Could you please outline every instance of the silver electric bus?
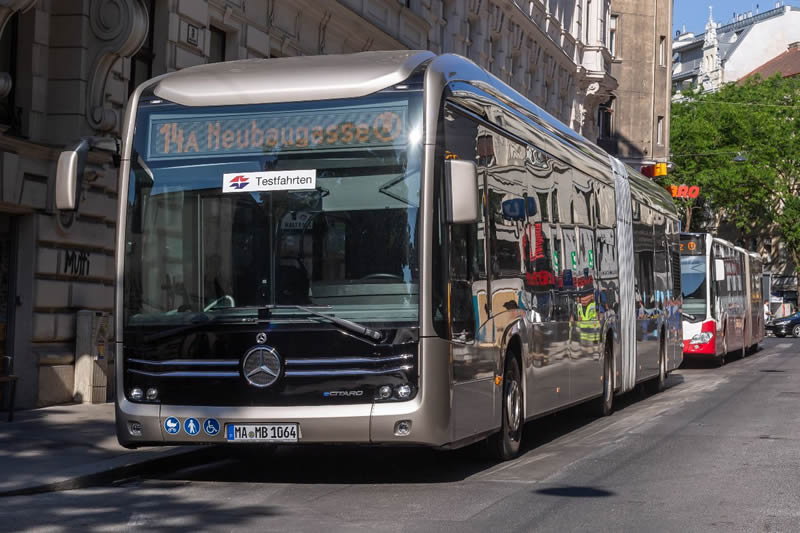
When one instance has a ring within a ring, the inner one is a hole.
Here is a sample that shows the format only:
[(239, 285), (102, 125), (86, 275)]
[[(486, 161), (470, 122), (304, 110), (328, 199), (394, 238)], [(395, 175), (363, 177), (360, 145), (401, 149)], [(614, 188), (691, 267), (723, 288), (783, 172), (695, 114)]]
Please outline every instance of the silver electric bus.
[[(454, 448), (486, 438), (501, 459), (518, 453), (524, 421), (594, 398), (610, 414), (614, 396), (648, 380), (657, 389), (681, 360), (678, 218), (669, 194), (560, 123), (498, 79), (465, 58), (417, 51), (390, 51), (341, 55), (240, 61), (199, 66), (161, 76), (142, 84), (129, 99), (122, 142), (116, 268), (117, 435), (124, 446), (257, 442), (410, 444)], [(58, 207), (73, 208), (86, 142), (59, 158)]]
[(683, 303), (683, 350), (686, 357), (713, 359), (720, 367), (730, 355), (742, 357), (756, 350), (763, 339), (765, 328), (763, 312), (765, 297), (762, 293), (762, 263), (758, 254), (750, 252), (727, 241), (705, 233), (681, 233), (680, 238)]

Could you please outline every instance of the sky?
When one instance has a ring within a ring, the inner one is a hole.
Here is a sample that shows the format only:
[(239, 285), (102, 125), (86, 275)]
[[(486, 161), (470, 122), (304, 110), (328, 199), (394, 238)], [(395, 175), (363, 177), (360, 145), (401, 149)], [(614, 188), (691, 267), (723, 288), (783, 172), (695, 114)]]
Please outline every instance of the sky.
[[(758, 12), (774, 9), (777, 0), (674, 0), (673, 27), (673, 35), (676, 30), (681, 30), (685, 24), (686, 30), (698, 34), (703, 32), (709, 16), (709, 5), (713, 6), (713, 17), (715, 22), (725, 24), (732, 21), (734, 12), (738, 14), (751, 11), (755, 14), (758, 6)], [(783, 4), (800, 7), (800, 0), (783, 0)]]

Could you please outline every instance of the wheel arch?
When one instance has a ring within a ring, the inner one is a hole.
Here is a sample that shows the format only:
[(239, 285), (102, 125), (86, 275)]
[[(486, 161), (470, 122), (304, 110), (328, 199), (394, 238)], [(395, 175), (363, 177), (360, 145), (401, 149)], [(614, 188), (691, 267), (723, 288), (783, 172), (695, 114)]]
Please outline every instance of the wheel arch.
[[(523, 341), (524, 335), (524, 325), (520, 318), (512, 323), (506, 328), (501, 345), (499, 365), (496, 375), (503, 376), (505, 372), (505, 368), (508, 354), (513, 353), (518, 362), (522, 386), (523, 398), (528, 398), (527, 393), (528, 373), (524, 363), (525, 345)], [(525, 406), (523, 401), (523, 419), (525, 416)]]

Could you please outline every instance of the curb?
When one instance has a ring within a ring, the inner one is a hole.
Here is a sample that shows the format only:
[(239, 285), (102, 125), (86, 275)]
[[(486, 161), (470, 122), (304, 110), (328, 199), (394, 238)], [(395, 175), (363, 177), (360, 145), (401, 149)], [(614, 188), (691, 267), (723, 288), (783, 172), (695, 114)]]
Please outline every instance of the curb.
[(198, 461), (211, 458), (219, 451), (215, 445), (188, 450), (174, 450), (153, 458), (146, 459), (118, 466), (113, 466), (105, 470), (72, 477), (57, 481), (15, 489), (0, 492), (0, 498), (40, 494), (50, 492), (72, 490), (107, 484), (117, 481), (162, 471), (167, 467), (171, 472), (197, 463)]

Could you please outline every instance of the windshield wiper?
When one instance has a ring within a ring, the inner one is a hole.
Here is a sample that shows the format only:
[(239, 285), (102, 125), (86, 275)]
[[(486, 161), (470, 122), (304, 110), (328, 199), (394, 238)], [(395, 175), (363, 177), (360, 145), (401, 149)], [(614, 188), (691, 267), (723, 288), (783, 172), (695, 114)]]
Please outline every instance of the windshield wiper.
[(310, 315), (322, 318), (351, 332), (358, 334), (379, 342), (382, 338), (382, 334), (378, 331), (369, 327), (356, 322), (320, 312), (304, 306), (298, 305), (276, 305), (274, 306), (267, 306), (263, 308), (269, 312), (275, 309), (297, 309)]

